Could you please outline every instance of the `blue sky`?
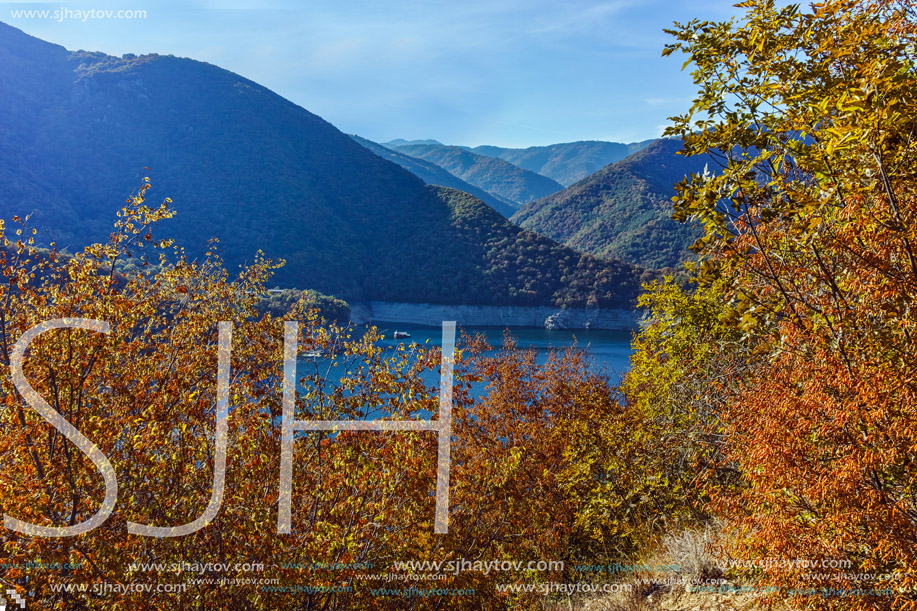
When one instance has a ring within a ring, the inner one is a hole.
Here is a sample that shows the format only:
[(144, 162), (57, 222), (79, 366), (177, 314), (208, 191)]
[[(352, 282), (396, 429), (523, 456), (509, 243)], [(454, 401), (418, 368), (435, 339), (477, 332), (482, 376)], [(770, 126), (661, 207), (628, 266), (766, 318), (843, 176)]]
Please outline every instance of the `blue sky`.
[[(660, 56), (668, 37), (661, 29), (690, 18), (723, 19), (739, 12), (728, 0), (452, 0), (304, 0), (157, 2), (0, 4), (0, 20), (37, 37), (72, 48), (116, 54), (153, 52), (194, 58), (224, 67), (262, 84), (333, 123), (341, 130), (375, 140), (434, 138), (449, 144), (523, 146), (592, 139), (631, 142), (658, 136), (668, 117), (687, 109), (694, 90), (688, 72), (681, 72), (682, 58)], [(145, 9), (146, 19), (73, 19), (77, 11)], [(69, 9), (66, 20), (13, 17), (13, 9), (55, 10)]]

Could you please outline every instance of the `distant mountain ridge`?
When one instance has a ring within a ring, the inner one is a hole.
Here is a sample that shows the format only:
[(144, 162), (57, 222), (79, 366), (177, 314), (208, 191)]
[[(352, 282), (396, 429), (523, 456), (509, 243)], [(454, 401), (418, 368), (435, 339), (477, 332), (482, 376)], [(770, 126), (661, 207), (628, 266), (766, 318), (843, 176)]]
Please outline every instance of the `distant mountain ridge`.
[(675, 139), (660, 139), (622, 160), (612, 164), (562, 191), (524, 206), (511, 219), (520, 225), (584, 252), (605, 257), (619, 258), (633, 264), (656, 269), (679, 266), (693, 256), (688, 247), (701, 235), (699, 229), (672, 220), (672, 198), (675, 194), (674, 185), (686, 175), (702, 171), (709, 158), (702, 156), (688, 157), (676, 154), (682, 149), (682, 141)]
[(582, 141), (524, 148), (506, 148), (488, 145), (471, 148), (472, 152), (504, 160), (552, 179), (566, 187), (594, 173), (609, 164), (620, 160), (650, 144), (653, 140), (627, 144), (601, 141)]
[(267, 256), (288, 261), (275, 280), (282, 286), (314, 289), (351, 300), (504, 305), (630, 306), (639, 288), (639, 268), (586, 256), (513, 225), (480, 200), (456, 190), (430, 186), (397, 165), (374, 154), (324, 120), (248, 79), (211, 65), (187, 59), (157, 55), (113, 57), (101, 53), (71, 52), (0, 24), (0, 218), (37, 212), (30, 223), (40, 230), (39, 237), (73, 249), (108, 236), (116, 211), (145, 175), (151, 175), (155, 189), (146, 195), (152, 203), (171, 197), (178, 216), (155, 227), (156, 235), (176, 238), (193, 257), (203, 253), (210, 237), (218, 237), (228, 270), (253, 259), (260, 248)]
[(383, 143), (378, 143), (385, 147), (390, 148), (409, 145), (443, 145), (443, 143), (433, 139), (411, 140), (407, 140), (400, 138)]
[(420, 178), (428, 185), (436, 185), (453, 188), (471, 194), (496, 210), (506, 217), (511, 217), (521, 206), (515, 202), (493, 195), (460, 179), (438, 165), (420, 158), (409, 156), (379, 144), (352, 134), (354, 140), (374, 153), (399, 165)]
[(398, 152), (434, 163), (461, 179), (494, 195), (520, 204), (524, 204), (552, 193), (562, 190), (563, 186), (551, 179), (531, 171), (523, 169), (507, 161), (472, 152), (463, 147), (427, 144), (411, 144), (390, 147)]

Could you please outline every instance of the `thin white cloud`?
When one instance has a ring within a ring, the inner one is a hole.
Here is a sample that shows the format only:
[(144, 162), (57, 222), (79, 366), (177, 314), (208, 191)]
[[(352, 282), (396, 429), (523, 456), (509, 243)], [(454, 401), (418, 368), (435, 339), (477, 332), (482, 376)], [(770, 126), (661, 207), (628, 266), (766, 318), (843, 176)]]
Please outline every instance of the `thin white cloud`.
[(567, 8), (562, 15), (550, 15), (554, 19), (550, 22), (530, 30), (531, 33), (566, 32), (572, 33), (601, 26), (608, 18), (618, 14), (623, 10), (638, 4), (633, 0), (611, 0), (578, 11), (575, 3), (559, 3), (555, 6)]

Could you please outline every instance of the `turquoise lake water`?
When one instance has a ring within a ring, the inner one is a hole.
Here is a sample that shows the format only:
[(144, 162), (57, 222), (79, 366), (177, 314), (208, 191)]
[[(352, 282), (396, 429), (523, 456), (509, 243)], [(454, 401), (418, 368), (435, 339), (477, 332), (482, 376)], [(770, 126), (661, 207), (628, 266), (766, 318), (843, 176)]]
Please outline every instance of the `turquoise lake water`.
[[(509, 331), (517, 340), (520, 347), (538, 350), (538, 362), (545, 363), (552, 348), (562, 350), (574, 345), (585, 350), (588, 354), (595, 371), (607, 373), (614, 382), (618, 381), (629, 365), (629, 358), (632, 352), (631, 348), (632, 332), (599, 330), (551, 330), (540, 328), (514, 328)], [(412, 326), (401, 324), (376, 323), (376, 326), (385, 337), (382, 345), (393, 346), (398, 343), (414, 343), (423, 344), (429, 340), (430, 344), (437, 346), (441, 345), (442, 333), (441, 328)], [(462, 330), (471, 335), (483, 333), (490, 344), (495, 347), (499, 347), (503, 340), (504, 330), (496, 327), (460, 327), (457, 331), (457, 339), (459, 343)], [(408, 332), (412, 337), (405, 339), (394, 339), (393, 335), (395, 330)]]
[[(573, 346), (584, 350), (594, 371), (608, 376), (610, 383), (617, 384), (630, 364), (632, 332), (598, 330), (549, 330), (541, 328), (514, 328), (509, 331), (521, 348), (531, 348), (537, 351), (536, 361), (540, 363), (546, 362), (552, 350), (564, 350)], [(442, 328), (394, 324), (376, 323), (377, 328), (384, 338), (380, 343), (383, 347), (394, 348), (399, 344), (409, 345), (415, 343), (422, 345), (440, 346), (442, 341)], [(309, 373), (316, 373), (333, 380), (343, 371), (333, 368), (330, 361), (324, 358), (305, 357), (299, 359), (297, 370), (299, 376)], [(493, 327), (458, 327), (455, 339), (460, 347), (462, 342), (461, 335), (463, 331), (469, 335), (484, 334), (489, 344), (497, 349), (503, 342), (504, 330)], [(439, 386), (439, 368), (422, 373), (421, 377), (428, 388), (435, 389)], [(482, 397), (486, 392), (486, 384), (477, 382), (470, 389), (472, 397)], [(367, 411), (360, 419), (375, 419), (381, 416), (374, 408), (367, 406)], [(394, 339), (394, 331), (406, 332), (410, 334), (409, 338)], [(426, 413), (420, 412), (421, 417), (429, 417)]]

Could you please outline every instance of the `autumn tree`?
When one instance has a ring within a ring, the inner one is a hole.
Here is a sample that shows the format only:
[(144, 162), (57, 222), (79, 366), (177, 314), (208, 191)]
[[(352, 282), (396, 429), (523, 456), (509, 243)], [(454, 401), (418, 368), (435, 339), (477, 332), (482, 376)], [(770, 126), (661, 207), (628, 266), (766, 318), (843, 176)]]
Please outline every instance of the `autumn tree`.
[[(744, 18), (720, 23), (696, 21), (676, 25), (665, 54), (685, 53), (699, 91), (690, 112), (677, 118), (667, 134), (683, 138), (685, 155), (711, 154), (720, 161), (679, 184), (675, 217), (702, 225), (706, 233), (695, 246), (703, 258), (695, 274), (702, 291), (713, 292), (721, 304), (714, 316), (742, 346), (747, 364), (725, 378), (717, 374), (726, 360), (714, 353), (689, 374), (719, 394), (715, 414), (722, 437), (722, 466), (740, 473), (738, 484), (713, 486), (713, 508), (728, 519), (738, 542), (730, 552), (749, 561), (773, 558), (804, 562), (790, 568), (769, 566), (761, 572), (765, 584), (797, 588), (858, 588), (857, 597), (801, 596), (796, 599), (814, 608), (916, 609), (917, 547), (917, 413), (914, 297), (917, 290), (917, 146), (914, 139), (917, 116), (915, 13), (910, 2), (887, 0), (831, 0), (814, 4), (808, 11), (767, 0), (749, 0)], [(814, 562), (848, 560), (851, 567), (823, 580), (812, 577)], [(675, 379), (693, 348), (683, 347), (681, 357), (660, 368)], [(669, 336), (654, 338), (654, 346), (668, 346)], [(870, 573), (875, 578), (851, 579), (852, 573)], [(722, 355), (736, 354), (723, 343)]]

